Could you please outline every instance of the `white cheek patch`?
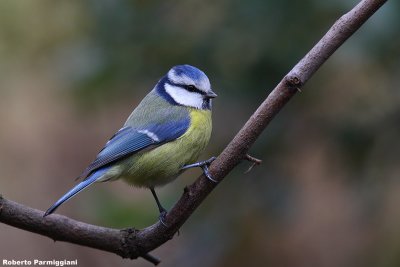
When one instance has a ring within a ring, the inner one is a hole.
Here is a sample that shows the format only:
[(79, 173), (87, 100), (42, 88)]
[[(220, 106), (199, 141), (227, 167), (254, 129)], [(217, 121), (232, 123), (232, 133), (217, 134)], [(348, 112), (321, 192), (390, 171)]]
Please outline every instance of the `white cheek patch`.
[(193, 107), (199, 109), (201, 109), (203, 104), (203, 97), (199, 93), (191, 92), (190, 92), (183, 88), (165, 83), (165, 89), (167, 93), (171, 96), (174, 101), (181, 105)]

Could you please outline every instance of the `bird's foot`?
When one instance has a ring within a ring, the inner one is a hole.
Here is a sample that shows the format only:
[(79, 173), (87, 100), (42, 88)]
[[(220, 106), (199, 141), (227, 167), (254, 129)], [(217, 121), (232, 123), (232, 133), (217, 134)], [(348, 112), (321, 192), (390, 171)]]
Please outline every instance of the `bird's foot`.
[(159, 218), (160, 222), (163, 226), (168, 227), (167, 222), (166, 224), (166, 219), (167, 211), (165, 209), (161, 209), (163, 210), (160, 210)]
[(218, 181), (213, 178), (210, 173), (208, 168), (211, 163), (217, 158), (215, 157), (211, 157), (210, 159), (203, 161), (202, 161), (195, 163), (183, 166), (182, 168), (183, 170), (186, 169), (197, 167), (201, 167), (205, 176), (211, 181), (215, 183), (218, 183)]

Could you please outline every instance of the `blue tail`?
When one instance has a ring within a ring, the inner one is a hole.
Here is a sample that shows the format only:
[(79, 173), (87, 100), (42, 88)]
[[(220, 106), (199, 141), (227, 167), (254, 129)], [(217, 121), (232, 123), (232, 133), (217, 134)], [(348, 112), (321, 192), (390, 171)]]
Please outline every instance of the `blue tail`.
[(86, 179), (78, 184), (63, 196), (46, 211), (43, 217), (44, 217), (52, 213), (62, 204), (67, 201), (86, 188), (98, 180), (109, 168), (110, 167), (106, 167), (98, 170), (93, 173)]

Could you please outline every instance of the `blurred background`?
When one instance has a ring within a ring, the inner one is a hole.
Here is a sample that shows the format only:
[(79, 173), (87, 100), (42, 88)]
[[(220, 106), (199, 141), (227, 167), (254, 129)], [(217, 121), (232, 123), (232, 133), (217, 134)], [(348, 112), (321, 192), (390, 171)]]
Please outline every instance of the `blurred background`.
[[(7, 198), (44, 211), (75, 184), (74, 180), (93, 159), (111, 135), (120, 128), (131, 111), (172, 65), (188, 63), (206, 71), (218, 96), (214, 104), (214, 129), (211, 142), (202, 159), (218, 155), (272, 89), (342, 14), (355, 5), (357, 1), (282, 0), (278, 1), (128, 1), (97, 0), (79, 1), (5, 1), (0, 2), (0, 179), (0, 193)], [(400, 75), (400, 5), (398, 1), (390, 1), (335, 53), (274, 120), (252, 148), (250, 154), (263, 160), (263, 164), (244, 175), (249, 163), (239, 165), (211, 195), (180, 230), (180, 235), (152, 253), (162, 259), (162, 266), (400, 266), (400, 95), (398, 79)], [(111, 227), (145, 227), (158, 221), (158, 212), (150, 191), (130, 187), (119, 181), (94, 186), (60, 208), (57, 212), (88, 223)], [(0, 259), (78, 259), (79, 266), (152, 266), (142, 259), (133, 262), (105, 252), (51, 240), (38, 235), (0, 224)], [(160, 199), (168, 209), (179, 199), (184, 186), (193, 182), (201, 170), (190, 170), (173, 183), (159, 190)]]

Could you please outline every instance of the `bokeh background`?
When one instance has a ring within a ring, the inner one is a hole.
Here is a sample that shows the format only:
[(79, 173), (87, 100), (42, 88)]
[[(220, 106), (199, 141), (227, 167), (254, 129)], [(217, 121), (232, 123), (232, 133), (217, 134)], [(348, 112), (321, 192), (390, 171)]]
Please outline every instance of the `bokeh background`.
[[(218, 155), (274, 86), (328, 29), (339, 16), (351, 8), (357, 1), (284, 0), (276, 1), (251, 0), (247, 1), (114, 1), (110, 0), (84, 1), (0, 1), (0, 193), (12, 200), (44, 210), (75, 184), (74, 180), (94, 157), (105, 142), (123, 123), (132, 110), (157, 81), (172, 65), (189, 63), (206, 71), (218, 96), (214, 104), (214, 130), (211, 142), (202, 159)], [(249, 163), (241, 163), (212, 194), (181, 229), (180, 235), (152, 253), (162, 259), (163, 266), (400, 266), (400, 89), (400, 5), (398, 1), (390, 1), (339, 49), (273, 121), (251, 150), (251, 154), (263, 160), (263, 164), (244, 175)], [(158, 213), (150, 191), (130, 187), (120, 182), (95, 185), (61, 207), (57, 212), (85, 222), (111, 227), (145, 227), (157, 221)], [(133, 262), (105, 252), (60, 242), (0, 224), (0, 259), (78, 259), (79, 266), (151, 266), (142, 259)], [(183, 188), (200, 174), (200, 170), (190, 170), (172, 184), (158, 190), (164, 206), (170, 208), (180, 196)]]

